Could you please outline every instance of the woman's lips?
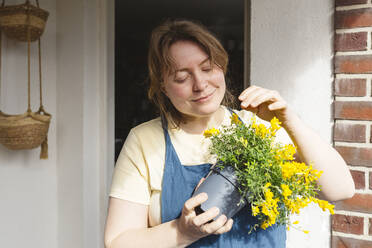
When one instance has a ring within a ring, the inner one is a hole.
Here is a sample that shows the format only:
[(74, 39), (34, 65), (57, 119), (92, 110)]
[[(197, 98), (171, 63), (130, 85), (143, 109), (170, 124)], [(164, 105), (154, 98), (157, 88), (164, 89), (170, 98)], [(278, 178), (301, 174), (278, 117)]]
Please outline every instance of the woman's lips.
[(194, 102), (202, 103), (207, 101), (211, 98), (215, 91), (214, 91), (210, 93), (205, 96), (192, 100)]

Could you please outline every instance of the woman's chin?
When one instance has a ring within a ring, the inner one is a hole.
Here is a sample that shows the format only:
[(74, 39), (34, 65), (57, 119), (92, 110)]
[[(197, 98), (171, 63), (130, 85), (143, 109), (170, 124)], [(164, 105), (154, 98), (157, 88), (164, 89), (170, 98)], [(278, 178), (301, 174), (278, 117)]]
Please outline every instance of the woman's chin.
[(194, 109), (190, 115), (197, 117), (205, 117), (210, 116), (216, 113), (219, 109), (221, 105), (212, 105), (208, 106), (202, 106)]

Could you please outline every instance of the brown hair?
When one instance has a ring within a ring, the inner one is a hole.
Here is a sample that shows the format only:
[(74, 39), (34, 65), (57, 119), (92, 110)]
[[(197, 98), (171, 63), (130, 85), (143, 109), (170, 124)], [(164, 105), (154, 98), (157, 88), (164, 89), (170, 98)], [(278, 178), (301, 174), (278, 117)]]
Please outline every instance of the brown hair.
[[(175, 126), (178, 127), (181, 122), (185, 121), (181, 113), (176, 109), (162, 90), (162, 86), (165, 74), (170, 72), (175, 67), (169, 51), (172, 44), (178, 41), (190, 41), (196, 43), (207, 54), (210, 59), (212, 64), (215, 64), (223, 70), (224, 76), (226, 74), (228, 63), (228, 55), (224, 48), (214, 35), (203, 26), (200, 24), (192, 21), (184, 20), (176, 20), (172, 21), (168, 20), (153, 30), (150, 39), (148, 59), (148, 65), (150, 81), (150, 86), (148, 92), (148, 97), (158, 108), (162, 118), (166, 118), (168, 114), (171, 116)], [(222, 101), (222, 104), (233, 107), (235, 100), (234, 96), (226, 89), (225, 95)]]

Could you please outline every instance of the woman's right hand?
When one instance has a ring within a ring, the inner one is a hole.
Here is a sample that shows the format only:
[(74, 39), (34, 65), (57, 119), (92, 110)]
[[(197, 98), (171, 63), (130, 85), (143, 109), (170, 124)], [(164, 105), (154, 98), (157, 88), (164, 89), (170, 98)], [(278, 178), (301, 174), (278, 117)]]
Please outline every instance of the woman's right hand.
[(184, 205), (181, 216), (177, 221), (177, 227), (180, 235), (185, 239), (194, 242), (199, 239), (203, 237), (207, 236), (211, 234), (221, 234), (230, 231), (232, 227), (233, 223), (232, 219), (227, 220), (226, 216), (222, 215), (214, 221), (213, 220), (219, 213), (219, 209), (215, 207), (209, 209), (202, 214), (196, 215), (195, 208), (204, 202), (208, 199), (207, 193), (201, 193), (187, 200)]

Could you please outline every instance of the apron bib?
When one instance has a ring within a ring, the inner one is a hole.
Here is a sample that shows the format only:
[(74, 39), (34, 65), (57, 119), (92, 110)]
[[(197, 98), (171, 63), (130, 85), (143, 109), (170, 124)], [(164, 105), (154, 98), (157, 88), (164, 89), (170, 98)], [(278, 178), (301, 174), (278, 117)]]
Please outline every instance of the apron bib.
[[(165, 160), (165, 165), (162, 184), (161, 201), (161, 221), (164, 223), (179, 218), (181, 214), (185, 201), (191, 197), (194, 190), (201, 178), (208, 174), (211, 164), (202, 164), (190, 166), (186, 166), (182, 165), (172, 144), (168, 131), (166, 120), (162, 121), (166, 147)], [(228, 232), (221, 235), (212, 235), (202, 238), (187, 247), (198, 247), (205, 248), (210, 247), (233, 248), (247, 247), (254, 248), (285, 248), (286, 240), (286, 233), (285, 226), (281, 226), (275, 225), (270, 227), (265, 230), (259, 229), (248, 234), (251, 226), (258, 222), (252, 215), (249, 205), (245, 207), (233, 217), (234, 223), (232, 229)]]

